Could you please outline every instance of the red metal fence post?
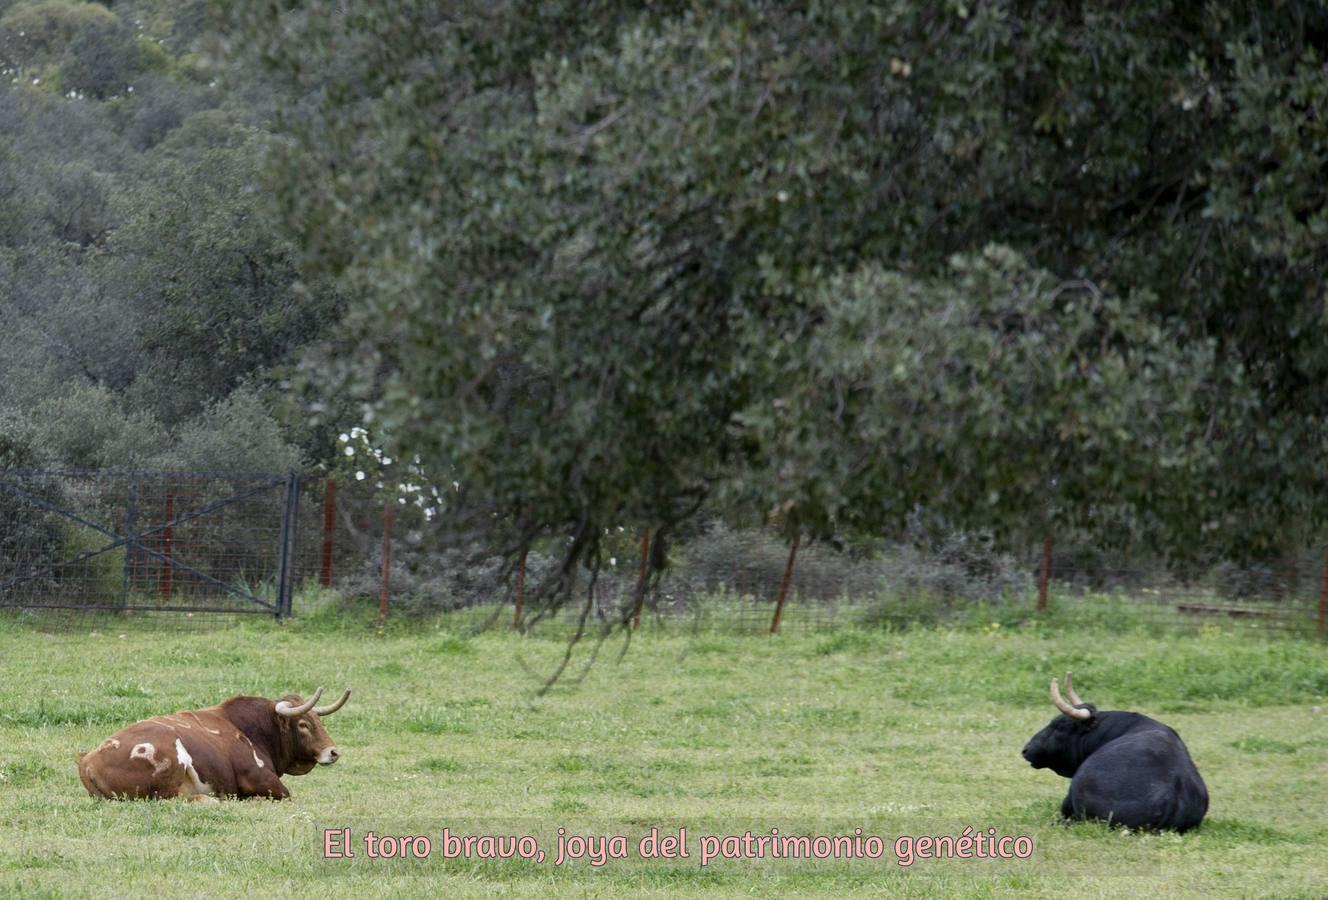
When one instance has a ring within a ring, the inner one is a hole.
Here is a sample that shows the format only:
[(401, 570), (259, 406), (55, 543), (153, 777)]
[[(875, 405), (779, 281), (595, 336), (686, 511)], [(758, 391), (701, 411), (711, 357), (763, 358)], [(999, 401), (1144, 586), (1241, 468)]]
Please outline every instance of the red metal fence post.
[(382, 580), (378, 621), (380, 625), (385, 621), (388, 613), (390, 589), (390, 545), (393, 511), (392, 500), (385, 503), (384, 516), (382, 555)]
[(527, 550), (523, 550), (519, 563), (516, 584), (514, 593), (515, 607), (513, 628), (519, 630), (521, 626), (523, 595), (526, 567)]
[(172, 524), (174, 517), (174, 498), (173, 493), (167, 491), (165, 499), (165, 526), (162, 531), (162, 549), (164, 560), (161, 577), (161, 593), (163, 604), (169, 604), (172, 591), (173, 565), (173, 529)]
[(1326, 547), (1321, 590), (1318, 607), (1317, 624), (1317, 631), (1320, 636), (1324, 636), (1328, 628), (1328, 549)]
[(640, 562), (633, 618), (633, 630), (639, 628), (646, 586), (648, 557), (650, 549), (650, 530), (647, 526), (643, 531)]
[(770, 629), (770, 635), (776, 634), (779, 630), (782, 613), (800, 540), (800, 533), (791, 543), (788, 559), (777, 597), (775, 610)]
[(1051, 565), (1052, 542), (1048, 537), (1043, 544), (1039, 579), (1037, 609), (1042, 612), (1047, 606), (1049, 577)]
[(336, 483), (334, 479), (328, 479), (326, 483), (324, 510), (324, 528), (320, 574), (320, 583), (325, 587), (332, 587), (333, 558), (336, 505)]

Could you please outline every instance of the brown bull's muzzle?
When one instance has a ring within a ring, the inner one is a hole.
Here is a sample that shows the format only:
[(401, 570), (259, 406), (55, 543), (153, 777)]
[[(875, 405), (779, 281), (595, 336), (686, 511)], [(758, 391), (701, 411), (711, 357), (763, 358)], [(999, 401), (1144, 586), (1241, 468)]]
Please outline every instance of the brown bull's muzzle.
[(324, 749), (318, 756), (317, 761), (319, 765), (330, 765), (336, 762), (340, 756), (339, 750), (335, 746)]

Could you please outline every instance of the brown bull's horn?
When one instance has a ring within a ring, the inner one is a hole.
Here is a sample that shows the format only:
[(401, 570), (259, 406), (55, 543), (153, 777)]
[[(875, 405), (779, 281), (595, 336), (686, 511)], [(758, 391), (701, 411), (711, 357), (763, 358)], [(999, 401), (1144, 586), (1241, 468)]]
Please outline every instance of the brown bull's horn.
[(1077, 694), (1073, 687), (1072, 682), (1071, 672), (1067, 670), (1064, 680), (1064, 691), (1065, 695), (1071, 704), (1075, 706), (1080, 706), (1085, 704)]
[(289, 701), (283, 700), (278, 702), (275, 707), (275, 712), (280, 715), (286, 717), (297, 717), (305, 714), (311, 710), (317, 702), (323, 692), (323, 688), (319, 687), (315, 693), (309, 700), (298, 706), (293, 706)]
[(1062, 697), (1058, 686), (1057, 679), (1053, 678), (1050, 684), (1050, 691), (1053, 704), (1065, 715), (1080, 720), (1087, 720), (1093, 715), (1088, 709), (1078, 709), (1066, 702)]
[(339, 710), (346, 702), (351, 694), (351, 689), (346, 689), (342, 696), (334, 704), (314, 709), (314, 713), (319, 716), (327, 716), (332, 714)]

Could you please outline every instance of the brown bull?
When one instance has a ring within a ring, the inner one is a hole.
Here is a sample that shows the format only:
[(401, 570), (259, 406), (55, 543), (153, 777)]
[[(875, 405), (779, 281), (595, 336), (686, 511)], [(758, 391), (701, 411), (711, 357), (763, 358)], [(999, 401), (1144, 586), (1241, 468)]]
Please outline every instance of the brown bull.
[(320, 688), (308, 702), (289, 694), (279, 701), (237, 695), (214, 707), (153, 717), (125, 727), (92, 750), (78, 755), (80, 780), (93, 797), (110, 799), (175, 798), (210, 801), (219, 796), (285, 798), (291, 795), (281, 780), (283, 774), (304, 775), (317, 764), (330, 765), (341, 755), (319, 719), (338, 711), (352, 693), (348, 689), (334, 705), (314, 708), (324, 689)]

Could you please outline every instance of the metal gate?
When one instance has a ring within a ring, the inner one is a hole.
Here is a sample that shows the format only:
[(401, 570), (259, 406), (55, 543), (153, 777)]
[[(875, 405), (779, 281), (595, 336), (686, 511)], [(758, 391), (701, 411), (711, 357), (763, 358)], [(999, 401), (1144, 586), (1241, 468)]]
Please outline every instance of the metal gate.
[(247, 613), (271, 614), (279, 619), (290, 614), (299, 490), (299, 475), (12, 470), (0, 469), (0, 608)]

